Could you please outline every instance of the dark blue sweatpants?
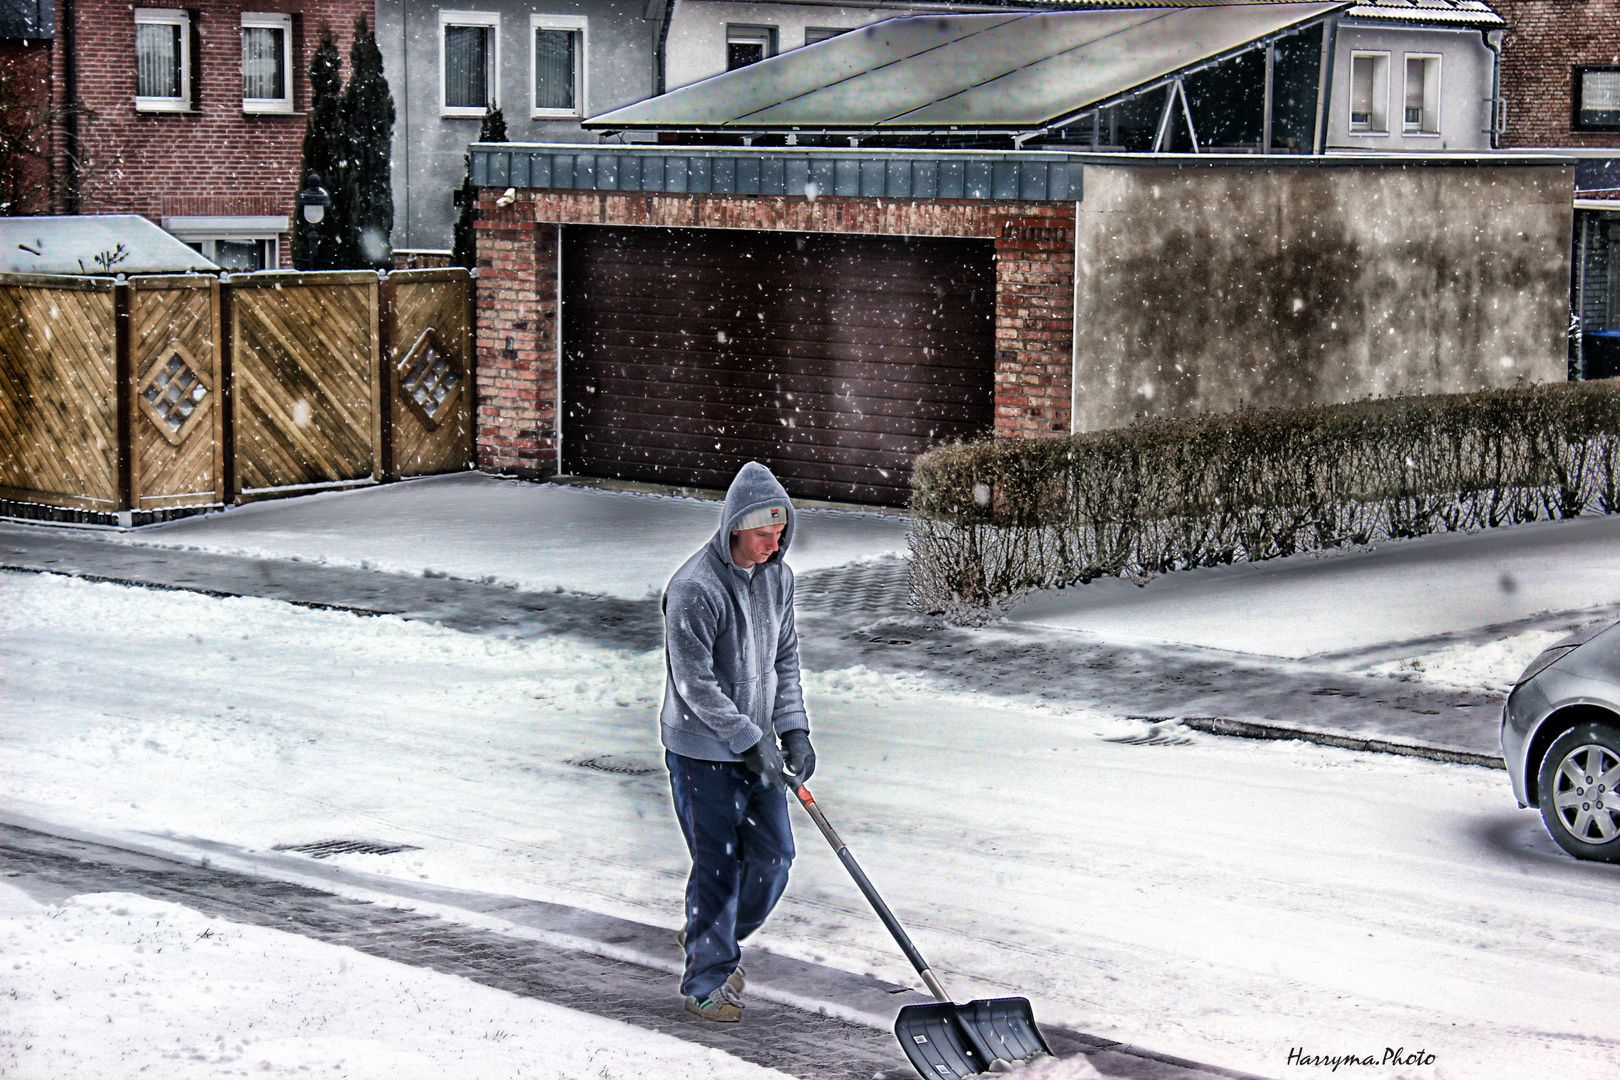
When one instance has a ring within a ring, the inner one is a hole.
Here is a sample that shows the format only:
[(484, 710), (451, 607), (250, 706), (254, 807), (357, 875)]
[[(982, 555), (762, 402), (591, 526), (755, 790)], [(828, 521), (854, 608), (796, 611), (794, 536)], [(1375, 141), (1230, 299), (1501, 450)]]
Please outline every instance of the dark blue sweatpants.
[(740, 762), (717, 762), (689, 758), (666, 751), (675, 811), (694, 864), (686, 888), (686, 964), (680, 992), (702, 999), (723, 983), (740, 962), (739, 942), (760, 927), (784, 891), (795, 852), (784, 790), (769, 785)]

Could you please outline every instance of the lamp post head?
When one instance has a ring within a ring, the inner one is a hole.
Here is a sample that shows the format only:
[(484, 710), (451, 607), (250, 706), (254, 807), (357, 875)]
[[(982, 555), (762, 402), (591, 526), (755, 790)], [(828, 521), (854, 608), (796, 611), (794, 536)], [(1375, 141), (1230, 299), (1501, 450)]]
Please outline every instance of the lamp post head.
[(311, 225), (318, 225), (322, 222), (327, 208), (331, 203), (330, 196), (320, 184), (320, 176), (316, 173), (311, 173), (308, 178), (306, 187), (297, 193), (296, 203), (305, 221)]

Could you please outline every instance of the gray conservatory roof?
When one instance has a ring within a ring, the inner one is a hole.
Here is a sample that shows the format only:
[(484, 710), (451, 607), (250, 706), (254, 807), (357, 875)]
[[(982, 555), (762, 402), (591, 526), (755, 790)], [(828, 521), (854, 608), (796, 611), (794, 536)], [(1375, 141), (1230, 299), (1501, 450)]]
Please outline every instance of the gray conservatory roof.
[(77, 275), (174, 273), (200, 271), (219, 272), (219, 266), (138, 214), (70, 216), (0, 217), (0, 273)]
[(1026, 130), (1049, 126), (1189, 68), (1209, 62), (1345, 9), (1344, 2), (1288, 2), (900, 17), (875, 24), (586, 120), (587, 129), (851, 130)]

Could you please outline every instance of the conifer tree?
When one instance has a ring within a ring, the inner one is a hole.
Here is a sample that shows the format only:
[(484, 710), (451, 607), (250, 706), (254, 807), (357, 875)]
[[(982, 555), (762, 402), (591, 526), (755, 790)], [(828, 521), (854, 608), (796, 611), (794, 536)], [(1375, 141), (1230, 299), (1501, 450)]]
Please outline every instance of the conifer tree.
[(345, 213), (343, 255), (345, 267), (390, 269), (393, 265), (391, 242), (393, 211), (391, 176), (391, 141), (396, 112), (383, 70), (383, 58), (365, 14), (357, 19), (350, 60), (350, 77), (342, 99), (342, 126), (347, 143), (341, 183)]
[[(472, 183), (470, 171), (470, 153), (464, 156), (465, 176), (459, 194), (459, 212), (454, 226), (452, 264), (474, 270), (476, 264), (476, 241), (475, 230), (477, 187)], [(482, 119), (478, 142), (505, 142), (508, 138), (503, 114), (499, 106), (490, 106)]]
[[(322, 23), (319, 29), (319, 43), (310, 60), (309, 71), (312, 94), (306, 122), (298, 187), (300, 191), (307, 187), (311, 173), (319, 175), (321, 184), (334, 198), (318, 228), (321, 240), (321, 269), (328, 269), (343, 265), (334, 258), (339, 246), (332, 241), (345, 231), (337, 193), (339, 177), (338, 162), (344, 158), (344, 138), (342, 128), (341, 60), (335, 36), (329, 24)], [(292, 243), (294, 266), (309, 266), (309, 227), (300, 214), (295, 216)]]

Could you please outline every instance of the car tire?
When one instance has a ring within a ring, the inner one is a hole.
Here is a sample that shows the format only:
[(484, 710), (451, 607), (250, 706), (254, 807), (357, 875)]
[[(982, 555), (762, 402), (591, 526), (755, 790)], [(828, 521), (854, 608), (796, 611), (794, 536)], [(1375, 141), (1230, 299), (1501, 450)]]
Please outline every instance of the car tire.
[(1561, 734), (1550, 746), (1539, 768), (1537, 793), (1541, 815), (1547, 831), (1558, 845), (1578, 859), (1620, 863), (1620, 728), (1587, 721)]

